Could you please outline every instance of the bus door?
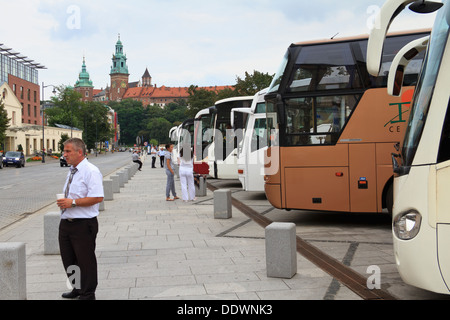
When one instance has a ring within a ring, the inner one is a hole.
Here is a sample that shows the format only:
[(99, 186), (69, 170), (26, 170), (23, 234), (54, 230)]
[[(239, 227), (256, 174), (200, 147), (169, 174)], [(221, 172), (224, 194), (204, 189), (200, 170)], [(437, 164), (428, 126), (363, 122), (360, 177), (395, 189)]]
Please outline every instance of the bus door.
[(246, 167), (247, 185), (247, 190), (252, 191), (264, 191), (264, 171), (265, 151), (267, 148), (268, 143), (267, 130), (267, 121), (266, 114), (256, 114), (251, 118), (253, 119), (248, 128), (250, 131), (248, 135), (245, 136), (249, 138), (249, 143), (247, 151)]
[(376, 161), (376, 150), (374, 142), (367, 144), (349, 144), (349, 154), (350, 170), (349, 174), (350, 184), (350, 204), (352, 212), (377, 212), (377, 184)]

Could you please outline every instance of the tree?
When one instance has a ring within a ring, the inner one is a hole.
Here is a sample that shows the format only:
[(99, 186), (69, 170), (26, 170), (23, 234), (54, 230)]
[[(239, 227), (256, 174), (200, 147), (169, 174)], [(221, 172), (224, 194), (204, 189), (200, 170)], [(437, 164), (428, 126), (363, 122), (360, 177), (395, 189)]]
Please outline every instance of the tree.
[(3, 101), (0, 100), (0, 144), (1, 142), (2, 144), (6, 137), (6, 130), (8, 129), (10, 120), (8, 117), (8, 115), (5, 107)]
[(55, 107), (46, 110), (46, 114), (48, 118), (48, 122), (49, 126), (54, 126), (57, 124), (69, 126), (71, 127), (82, 128), (82, 122), (80, 118), (80, 109), (82, 108), (83, 102), (81, 101), (82, 95), (78, 92), (68, 87), (60, 86), (62, 87), (57, 88), (58, 94), (51, 99)]
[(136, 143), (136, 139), (139, 135), (139, 131), (146, 128), (145, 116), (145, 112), (143, 107), (142, 102), (135, 101), (130, 99), (127, 99), (120, 102), (121, 103), (110, 104), (111, 107), (117, 112), (120, 125), (121, 132), (121, 136), (120, 143), (128, 145), (133, 145)]
[(149, 131), (150, 137), (153, 139), (158, 140), (159, 143), (170, 143), (169, 132), (173, 125), (169, 121), (164, 118), (155, 118), (157, 119), (152, 119), (148, 124), (147, 128)]
[(209, 91), (203, 88), (199, 89), (198, 86), (191, 85), (188, 91), (189, 94), (188, 103), (190, 107), (188, 111), (188, 115), (190, 118), (194, 118), (198, 112), (206, 108), (213, 106), (217, 99), (217, 94), (213, 91)]
[(245, 72), (245, 79), (243, 80), (239, 77), (236, 78), (237, 83), (235, 87), (237, 92), (241, 96), (252, 96), (264, 89), (270, 86), (274, 75), (270, 75), (267, 73), (262, 73), (258, 71), (254, 71), (252, 76), (247, 72)]
[(64, 142), (68, 140), (69, 140), (70, 137), (66, 134), (62, 134), (61, 137), (60, 141), (58, 142), (59, 150), (64, 150)]
[(83, 121), (83, 139), (88, 149), (94, 149), (97, 142), (107, 141), (113, 137), (113, 132), (111, 127), (108, 122), (107, 107), (98, 102), (87, 102), (82, 104), (80, 111), (80, 116)]

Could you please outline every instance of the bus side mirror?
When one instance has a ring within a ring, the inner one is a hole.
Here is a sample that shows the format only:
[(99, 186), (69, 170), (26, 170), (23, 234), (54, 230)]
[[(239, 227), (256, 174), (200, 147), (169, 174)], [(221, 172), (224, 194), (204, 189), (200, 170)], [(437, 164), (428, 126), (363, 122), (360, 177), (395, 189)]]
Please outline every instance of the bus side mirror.
[(440, 9), (443, 5), (443, 3), (441, 3), (425, 0), (418, 0), (411, 4), (409, 8), (411, 10), (414, 12), (421, 14), (425, 14), (432, 13)]
[(392, 90), (392, 95), (395, 96), (400, 96), (404, 78), (404, 67), (402, 66), (398, 66), (396, 71), (395, 73), (394, 82)]
[(388, 88), (388, 94), (394, 96), (400, 96), (404, 78), (405, 70), (408, 65), (419, 53), (427, 48), (430, 36), (427, 36), (422, 38), (415, 40), (409, 43), (402, 48), (395, 57), (392, 62), (391, 67), (389, 72), (387, 90)]

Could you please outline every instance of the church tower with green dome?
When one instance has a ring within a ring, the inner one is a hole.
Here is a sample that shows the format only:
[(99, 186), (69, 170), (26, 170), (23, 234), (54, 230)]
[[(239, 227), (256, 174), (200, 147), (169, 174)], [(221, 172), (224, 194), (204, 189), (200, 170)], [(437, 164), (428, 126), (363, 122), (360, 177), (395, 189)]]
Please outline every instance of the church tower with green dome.
[(94, 88), (93, 83), (90, 79), (90, 75), (87, 71), (85, 57), (83, 57), (82, 71), (79, 75), (79, 78), (74, 87), (74, 90), (81, 93), (83, 101), (92, 101), (93, 97)]
[(116, 50), (114, 55), (113, 55), (110, 75), (111, 79), (110, 96), (110, 101), (121, 101), (129, 87), (129, 73), (127, 63), (127, 58), (123, 50), (123, 45), (120, 39), (120, 33), (118, 40), (116, 44)]

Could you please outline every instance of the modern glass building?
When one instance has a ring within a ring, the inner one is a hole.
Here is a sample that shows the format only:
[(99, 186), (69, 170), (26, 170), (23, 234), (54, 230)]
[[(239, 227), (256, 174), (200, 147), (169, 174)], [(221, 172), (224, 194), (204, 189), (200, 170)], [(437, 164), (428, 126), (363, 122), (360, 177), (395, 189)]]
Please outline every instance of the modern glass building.
[(8, 75), (10, 74), (16, 77), (35, 84), (39, 85), (38, 73), (38, 69), (45, 69), (44, 66), (15, 51), (11, 48), (7, 47), (0, 43), (0, 83), (4, 82), (8, 82)]

